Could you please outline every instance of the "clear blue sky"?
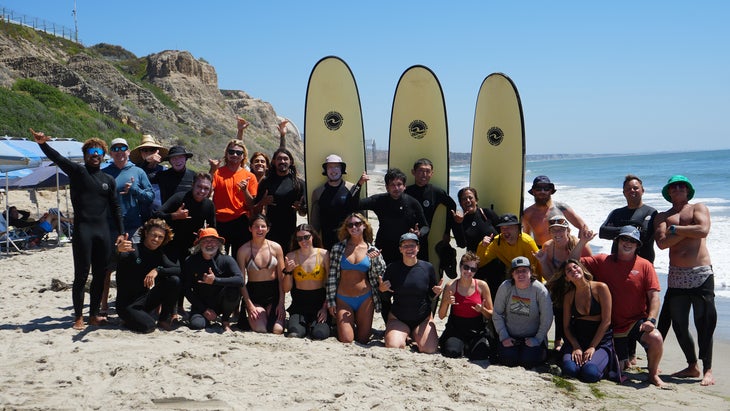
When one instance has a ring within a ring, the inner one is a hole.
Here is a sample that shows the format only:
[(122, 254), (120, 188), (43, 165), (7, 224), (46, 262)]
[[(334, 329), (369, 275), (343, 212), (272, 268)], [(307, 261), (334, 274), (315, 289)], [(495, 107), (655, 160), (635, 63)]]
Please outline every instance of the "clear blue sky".
[[(220, 89), (242, 89), (254, 97), (271, 102), (279, 115), (289, 117), (302, 128), (307, 81), (313, 65), (323, 56), (336, 55), (348, 62), (359, 86), (366, 138), (375, 138), (380, 148), (387, 147), (391, 106), (396, 84), (403, 71), (414, 64), (425, 64), (437, 74), (444, 90), (452, 151), (470, 151), (475, 101), (481, 81), (491, 72), (505, 72), (517, 84), (523, 104), (528, 154), (673, 151), (730, 148), (730, 1), (487, 1), (223, 1), (113, 1), (77, 0), (79, 37), (87, 47), (102, 42), (121, 45), (139, 57), (169, 49), (186, 50), (216, 67)], [(0, 0), (0, 6), (73, 28), (73, 0)]]

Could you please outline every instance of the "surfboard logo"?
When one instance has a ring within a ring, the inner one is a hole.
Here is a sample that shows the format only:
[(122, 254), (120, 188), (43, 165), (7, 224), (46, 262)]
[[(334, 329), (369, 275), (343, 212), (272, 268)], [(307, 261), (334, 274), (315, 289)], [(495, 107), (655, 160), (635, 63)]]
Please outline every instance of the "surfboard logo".
[(343, 117), (340, 113), (335, 111), (332, 111), (327, 113), (324, 117), (324, 123), (327, 129), (334, 131), (339, 129), (342, 125), (343, 121)]
[(489, 143), (494, 146), (497, 146), (501, 144), (504, 138), (504, 133), (500, 128), (495, 126), (490, 128), (487, 133), (487, 138)]
[(413, 121), (409, 125), (409, 132), (411, 136), (415, 139), (422, 139), (427, 133), (428, 127), (424, 121), (418, 119)]

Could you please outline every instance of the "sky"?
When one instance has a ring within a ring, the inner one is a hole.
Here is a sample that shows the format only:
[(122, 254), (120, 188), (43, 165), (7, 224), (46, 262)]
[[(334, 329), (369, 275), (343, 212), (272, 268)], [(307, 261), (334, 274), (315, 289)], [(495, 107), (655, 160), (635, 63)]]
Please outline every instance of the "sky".
[(312, 67), (324, 56), (335, 55), (346, 61), (355, 76), (360, 95), (366, 139), (375, 139), (379, 148), (387, 148), (392, 102), (399, 77), (410, 66), (420, 64), (429, 67), (438, 77), (445, 95), (451, 151), (470, 152), (477, 92), (484, 78), (492, 72), (506, 73), (518, 87), (524, 113), (527, 154), (580, 153), (639, 153), (665, 151), (730, 149), (730, 1), (716, 0), (698, 2), (676, 1), (455, 1), (405, 0), (377, 1), (196, 1), (0, 0), (0, 7), (74, 29), (73, 9), (76, 4), (79, 38), (88, 47), (102, 42), (122, 46), (139, 57), (167, 50), (186, 50), (216, 67), (220, 89), (239, 89), (272, 104), (278, 115), (289, 118), (303, 130), (306, 86)]

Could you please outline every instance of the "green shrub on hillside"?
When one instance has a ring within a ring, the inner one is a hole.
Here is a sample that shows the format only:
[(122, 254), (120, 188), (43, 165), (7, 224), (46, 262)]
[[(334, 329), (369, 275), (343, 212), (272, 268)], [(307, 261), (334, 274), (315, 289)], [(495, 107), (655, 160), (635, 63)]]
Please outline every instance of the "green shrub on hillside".
[(137, 144), (140, 139), (139, 133), (132, 128), (108, 116), (103, 115), (89, 108), (87, 104), (78, 98), (65, 94), (54, 87), (29, 79), (22, 79), (15, 82), (12, 89), (0, 88), (0, 135), (8, 135), (18, 137), (29, 137), (28, 127), (43, 131), (52, 136), (74, 138), (81, 141), (93, 136), (99, 136), (108, 142), (117, 137), (126, 138), (131, 145)]

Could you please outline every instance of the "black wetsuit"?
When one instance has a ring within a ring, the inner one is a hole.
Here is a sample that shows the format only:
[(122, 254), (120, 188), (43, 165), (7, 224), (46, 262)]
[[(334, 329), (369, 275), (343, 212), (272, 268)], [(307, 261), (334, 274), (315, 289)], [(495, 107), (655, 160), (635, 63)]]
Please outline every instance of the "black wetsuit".
[[(401, 260), (399, 249), (399, 240), (401, 235), (408, 232), (418, 224), (420, 242), (428, 235), (429, 227), (421, 206), (416, 199), (405, 193), (398, 199), (393, 199), (387, 192), (360, 199), (355, 208), (374, 211), (379, 221), (379, 226), (374, 245), (379, 248), (386, 264)], [(352, 198), (353, 205), (358, 199)]]
[[(182, 261), (189, 255), (189, 250), (193, 245), (194, 240), (197, 238), (197, 231), (203, 227), (205, 222), (210, 227), (216, 228), (215, 211), (215, 207), (213, 203), (209, 198), (205, 198), (200, 202), (196, 201), (193, 196), (192, 191), (176, 193), (163, 203), (160, 209), (155, 213), (155, 217), (164, 219), (170, 226), (174, 233), (173, 239), (167, 246), (175, 250)], [(172, 213), (178, 210), (183, 203), (188, 211), (188, 219), (172, 220)]]
[[(639, 228), (642, 245), (639, 249), (638, 255), (653, 263), (655, 258), (654, 243), (654, 228), (653, 223), (658, 211), (651, 206), (643, 205), (636, 209), (630, 209), (626, 206), (621, 208), (615, 209), (611, 212), (604, 223), (600, 227), (599, 234), (599, 238), (611, 240), (615, 239), (623, 226), (630, 225)], [(612, 245), (612, 254), (616, 253), (617, 242)]]
[[(117, 288), (116, 308), (118, 316), (123, 319), (126, 327), (132, 330), (145, 333), (154, 331), (156, 324), (153, 316), (148, 312), (161, 305), (159, 317), (160, 321), (170, 321), (180, 289), (180, 268), (178, 262), (166, 254), (164, 249), (150, 250), (142, 244), (134, 244), (134, 251), (119, 254), (116, 276)], [(154, 287), (149, 289), (144, 286), (144, 277), (154, 269), (158, 269)]]
[[(451, 229), (453, 225), (452, 211), (456, 211), (456, 203), (444, 190), (431, 184), (420, 186), (414, 184), (409, 186), (405, 189), (405, 193), (413, 197), (420, 203), (428, 225), (431, 226), (436, 209), (439, 204), (443, 204), (446, 208), (447, 217), (446, 218), (446, 224), (444, 234), (447, 234)], [(428, 236), (424, 236), (420, 241), (418, 259), (429, 261), (429, 251)]]
[(484, 236), (495, 235), (499, 234), (499, 230), (496, 227), (499, 221), (499, 216), (493, 210), (486, 208), (479, 208), (473, 213), (464, 215), (464, 218), (461, 224), (454, 223), (453, 230), (455, 239), (458, 247), (465, 248), (469, 251), (476, 252), (478, 245), (482, 240)]
[[(288, 253), (292, 236), (296, 227), (297, 211), (291, 206), (295, 201), (299, 201), (302, 197), (305, 189), (304, 181), (289, 174), (283, 177), (276, 174), (269, 173), (259, 184), (258, 187), (257, 196), (254, 203), (259, 203), (268, 191), (268, 195), (273, 195), (274, 202), (266, 207), (266, 215), (271, 223), (270, 229), (267, 238), (277, 243), (282, 247), (284, 254)], [(295, 177), (298, 182), (297, 187), (295, 187), (294, 181)]]
[[(209, 322), (201, 315), (209, 308), (221, 315), (222, 321), (228, 321), (231, 315), (238, 305), (241, 297), (240, 289), (243, 285), (243, 277), (240, 269), (235, 259), (229, 255), (218, 254), (211, 260), (204, 259), (201, 253), (196, 253), (187, 258), (182, 265), (182, 271), (183, 287), (186, 297), (191, 304), (191, 316), (190, 327), (196, 329), (204, 328)], [(214, 284), (198, 283), (207, 272), (211, 268), (215, 276)]]
[(351, 197), (359, 195), (360, 187), (354, 186), (348, 190), (344, 180), (337, 186), (333, 186), (325, 183), (315, 204), (313, 199), (312, 210), (313, 213), (318, 213), (317, 220), (320, 227), (314, 227), (321, 231), (323, 247), (328, 250), (339, 241), (337, 234), (339, 228), (346, 217), (356, 209), (350, 209), (351, 201)]
[(111, 256), (111, 249), (113, 241), (110, 237), (109, 216), (119, 232), (124, 232), (120, 207), (117, 196), (115, 179), (98, 168), (93, 168), (73, 162), (64, 157), (47, 144), (40, 144), (41, 150), (69, 176), (71, 196), (74, 213), (74, 234), (72, 238), (72, 245), (74, 264), (74, 277), (72, 295), (75, 317), (81, 317), (84, 299), (84, 288), (91, 268), (92, 280), (90, 288), (90, 317), (99, 315), (106, 268)]
[(390, 311), (397, 319), (408, 325), (411, 330), (428, 318), (431, 313), (432, 300), (435, 296), (432, 289), (437, 283), (435, 271), (430, 263), (419, 260), (414, 266), (408, 266), (401, 260), (388, 265), (383, 276), (383, 281), (390, 281), (393, 292), (393, 303)]
[(176, 193), (184, 193), (191, 190), (194, 182), (195, 172), (186, 168), (182, 172), (178, 172), (171, 168), (170, 168), (159, 172), (152, 178), (150, 178), (150, 182), (159, 186), (161, 202), (164, 204), (166, 202)]

